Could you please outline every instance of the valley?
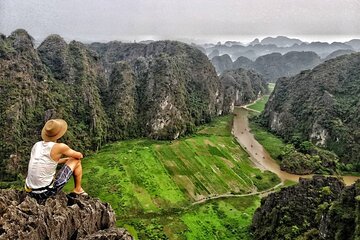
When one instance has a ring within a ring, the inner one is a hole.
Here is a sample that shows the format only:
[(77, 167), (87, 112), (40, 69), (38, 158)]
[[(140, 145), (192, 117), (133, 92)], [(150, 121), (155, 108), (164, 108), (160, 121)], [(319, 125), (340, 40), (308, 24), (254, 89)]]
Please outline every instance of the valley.
[[(210, 124), (200, 127), (196, 133), (188, 137), (172, 141), (160, 141), (140, 139), (123, 141), (108, 145), (96, 154), (84, 159), (83, 163), (84, 173), (84, 187), (90, 195), (98, 197), (102, 200), (110, 203), (116, 212), (119, 226), (126, 226), (129, 231), (140, 239), (158, 239), (166, 236), (172, 239), (240, 239), (250, 239), (248, 228), (251, 222), (251, 216), (260, 203), (259, 195), (279, 186), (280, 180), (276, 175), (268, 171), (264, 172), (254, 166), (249, 158), (247, 152), (242, 149), (231, 134), (233, 116), (225, 116), (218, 118)], [(67, 185), (66, 190), (70, 191), (73, 183)]]
[[(263, 111), (269, 95), (264, 95), (253, 103), (242, 107), (235, 107), (234, 114), (216, 118), (212, 123), (199, 127), (195, 133), (187, 137), (171, 141), (161, 141), (145, 139), (128, 140), (106, 145), (98, 153), (83, 160), (84, 172), (84, 187), (91, 196), (99, 197), (102, 201), (109, 202), (117, 214), (117, 225), (126, 227), (129, 232), (138, 239), (253, 239), (249, 228), (255, 211), (260, 205), (261, 196), (279, 190), (281, 186), (294, 185), (301, 177), (309, 178), (313, 176), (292, 174), (281, 170), (279, 163), (275, 160), (285, 146), (284, 142), (276, 136), (266, 131), (253, 122), (249, 122), (249, 117)], [(353, 183), (360, 177), (350, 176), (342, 176), (346, 186)], [(270, 84), (268, 89), (273, 90), (275, 84)], [(67, 191), (71, 190), (71, 183), (66, 186)]]

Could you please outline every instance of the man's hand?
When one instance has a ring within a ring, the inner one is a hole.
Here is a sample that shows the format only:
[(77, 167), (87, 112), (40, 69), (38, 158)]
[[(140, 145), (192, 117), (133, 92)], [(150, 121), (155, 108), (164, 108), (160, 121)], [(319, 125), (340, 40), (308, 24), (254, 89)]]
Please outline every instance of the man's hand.
[(70, 159), (71, 158), (68, 157), (64, 158), (60, 158), (58, 161), (59, 164), (63, 164), (64, 163)]

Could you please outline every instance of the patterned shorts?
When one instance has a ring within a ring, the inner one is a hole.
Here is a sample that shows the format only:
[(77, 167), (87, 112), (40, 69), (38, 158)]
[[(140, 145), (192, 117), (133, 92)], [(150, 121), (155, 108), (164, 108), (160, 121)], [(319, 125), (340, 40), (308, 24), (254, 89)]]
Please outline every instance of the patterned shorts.
[(35, 192), (37, 191), (31, 192), (28, 194), (32, 197), (33, 197), (38, 200), (44, 200), (51, 196), (52, 196), (59, 192), (69, 180), (71, 177), (73, 172), (70, 167), (68, 167), (65, 163), (64, 165), (58, 172), (55, 178), (53, 186), (48, 188), (45, 191), (38, 193)]

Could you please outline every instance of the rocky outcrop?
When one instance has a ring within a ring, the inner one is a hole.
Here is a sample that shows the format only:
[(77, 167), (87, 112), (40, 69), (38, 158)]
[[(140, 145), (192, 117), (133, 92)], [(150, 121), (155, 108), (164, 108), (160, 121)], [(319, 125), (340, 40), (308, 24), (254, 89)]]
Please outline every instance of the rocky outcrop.
[(310, 140), (315, 144), (326, 148), (335, 152), (343, 163), (350, 163), (349, 167), (353, 170), (359, 171), (358, 163), (360, 159), (359, 128), (358, 124), (360, 119), (359, 109), (360, 103), (359, 97), (360, 91), (360, 53), (348, 54), (328, 61), (310, 71), (305, 71), (289, 79), (285, 78), (278, 80), (275, 88), (271, 96), (261, 117), (263, 124), (272, 131), (288, 140), (296, 137), (302, 140)]
[(360, 213), (359, 209), (360, 205), (359, 199), (360, 189), (360, 181), (357, 182), (351, 186), (345, 187), (343, 182), (334, 177), (326, 177), (316, 176), (311, 179), (301, 179), (298, 185), (285, 188), (262, 199), (261, 205), (256, 211), (253, 217), (252, 229), (253, 235), (255, 240), (266, 239), (340, 239), (338, 240), (358, 239), (360, 235), (359, 231), (360, 223), (359, 219)]
[(223, 113), (226, 114), (233, 112), (234, 106), (238, 106), (246, 104), (252, 102), (264, 94), (268, 93), (268, 87), (264, 78), (260, 75), (253, 71), (239, 68), (240, 69), (226, 71), (220, 76), (221, 86), (222, 84), (223, 104)]
[(45, 203), (40, 204), (23, 192), (8, 189), (10, 190), (0, 190), (0, 239), (52, 239), (57, 240), (64, 239), (116, 239), (131, 240), (132, 238), (126, 230), (115, 228), (115, 215), (110, 205), (102, 203), (98, 200), (85, 196), (67, 196), (62, 192), (55, 196), (47, 199)]

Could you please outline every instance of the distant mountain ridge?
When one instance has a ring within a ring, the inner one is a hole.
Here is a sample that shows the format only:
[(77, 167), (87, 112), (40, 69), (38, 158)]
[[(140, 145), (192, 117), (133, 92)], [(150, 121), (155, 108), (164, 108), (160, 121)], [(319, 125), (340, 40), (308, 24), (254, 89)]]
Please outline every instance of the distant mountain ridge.
[(259, 73), (262, 74), (267, 81), (274, 81), (280, 77), (287, 77), (292, 76), (299, 73), (303, 70), (311, 69), (322, 62), (320, 58), (316, 53), (312, 52), (289, 52), (283, 55), (279, 53), (273, 53), (262, 56), (253, 61), (245, 57), (240, 57), (234, 62), (232, 62), (230, 56), (226, 54), (221, 56), (217, 56), (212, 59), (212, 62), (218, 74), (220, 74), (226, 70), (241, 68), (250, 70), (254, 70)]
[(243, 44), (229, 44), (229, 42), (222, 44), (201, 44), (197, 46), (203, 48), (208, 56), (215, 50), (218, 50), (220, 55), (228, 54), (234, 62), (238, 57), (243, 56), (254, 60), (258, 57), (268, 54), (276, 52), (283, 54), (293, 51), (311, 51), (316, 53), (322, 58), (324, 58), (331, 53), (338, 50), (347, 50), (360, 51), (360, 39), (354, 39), (343, 43), (339, 42), (328, 43), (326, 42), (304, 42), (299, 39), (291, 38), (284, 36), (279, 36), (275, 37), (268, 37), (261, 40), (257, 39), (254, 40), (247, 45)]
[(293, 38), (289, 38), (284, 36), (278, 36), (276, 37), (267, 37), (262, 40), (261, 40), (260, 44), (264, 45), (268, 45), (271, 44), (275, 45), (279, 47), (290, 47), (294, 45), (295, 44), (299, 44), (303, 43), (301, 40)]

